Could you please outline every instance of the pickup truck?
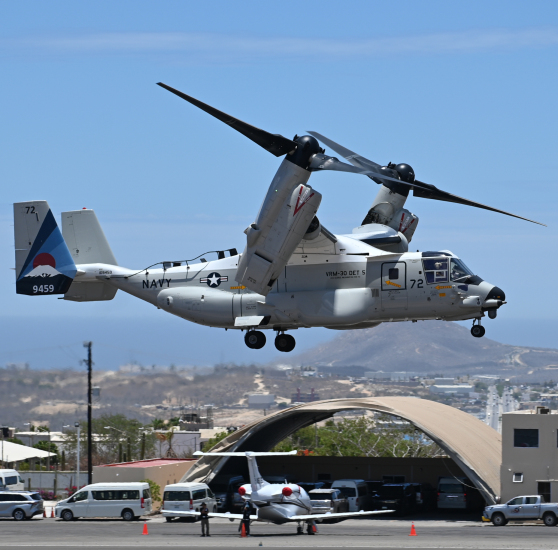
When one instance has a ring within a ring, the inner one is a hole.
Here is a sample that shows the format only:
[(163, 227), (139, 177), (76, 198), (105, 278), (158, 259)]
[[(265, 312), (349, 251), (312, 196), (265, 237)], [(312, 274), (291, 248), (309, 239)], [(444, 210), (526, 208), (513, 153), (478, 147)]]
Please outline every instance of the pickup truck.
[(483, 514), (483, 520), (492, 522), (495, 526), (504, 526), (510, 521), (522, 521), (542, 519), (545, 525), (550, 526), (555, 526), (558, 522), (558, 503), (547, 503), (543, 501), (541, 495), (517, 496), (504, 504), (492, 505), (485, 508)]

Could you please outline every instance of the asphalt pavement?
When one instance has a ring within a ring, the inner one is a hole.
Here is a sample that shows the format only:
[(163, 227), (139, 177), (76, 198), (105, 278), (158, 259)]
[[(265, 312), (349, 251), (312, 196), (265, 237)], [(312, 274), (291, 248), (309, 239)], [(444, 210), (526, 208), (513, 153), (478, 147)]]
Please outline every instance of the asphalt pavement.
[[(37, 517), (32, 520), (18, 522), (8, 519), (0, 519), (0, 545), (3, 550), (26, 548), (44, 548), (55, 547), (67, 549), (91, 550), (101, 547), (122, 548), (159, 549), (163, 547), (214, 548), (329, 548), (422, 549), (479, 549), (483, 550), (558, 549), (558, 527), (547, 527), (541, 524), (529, 523), (498, 527), (478, 521), (457, 521), (451, 518), (441, 520), (417, 519), (414, 523), (417, 537), (408, 536), (411, 530), (411, 519), (399, 519), (349, 520), (333, 525), (318, 524), (318, 533), (313, 536), (296, 534), (296, 524), (277, 525), (261, 523), (251, 524), (252, 537), (240, 538), (238, 532), (238, 523), (223, 519), (212, 519), (210, 525), (211, 538), (200, 538), (201, 523), (188, 523), (181, 521), (166, 523), (162, 517), (156, 516), (131, 522), (109, 519), (85, 519), (69, 522), (47, 518)], [(141, 535), (146, 524), (149, 535)]]

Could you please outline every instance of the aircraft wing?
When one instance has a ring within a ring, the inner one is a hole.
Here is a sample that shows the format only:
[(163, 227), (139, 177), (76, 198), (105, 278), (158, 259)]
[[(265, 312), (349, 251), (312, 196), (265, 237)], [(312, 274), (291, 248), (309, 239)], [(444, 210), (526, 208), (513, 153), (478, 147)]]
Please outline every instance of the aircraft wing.
[(301, 515), (297, 515), (286, 518), (290, 521), (308, 520), (315, 519), (323, 519), (340, 518), (359, 517), (365, 515), (370, 515), (390, 513), (395, 512), (395, 510), (379, 510), (377, 511), (361, 511), (357, 512), (335, 513), (315, 514)]
[[(199, 511), (182, 511), (166, 510), (162, 509), (160, 513), (166, 513), (171, 514), (176, 516), (193, 517), (199, 516), (201, 515)], [(224, 518), (232, 520), (237, 519), (243, 519), (243, 514), (233, 514), (229, 512), (225, 513), (209, 512), (208, 517)], [(249, 520), (258, 520), (258, 515), (251, 515)]]

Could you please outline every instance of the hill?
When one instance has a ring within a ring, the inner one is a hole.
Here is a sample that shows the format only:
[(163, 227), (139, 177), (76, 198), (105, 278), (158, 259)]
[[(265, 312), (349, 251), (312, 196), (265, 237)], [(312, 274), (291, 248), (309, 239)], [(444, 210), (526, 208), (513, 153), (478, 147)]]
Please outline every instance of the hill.
[(452, 322), (430, 321), (420, 322), (385, 323), (372, 329), (344, 331), (330, 341), (301, 354), (287, 356), (274, 364), (299, 365), (316, 365), (326, 367), (362, 367), (366, 370), (391, 372), (396, 371), (410, 371), (422, 373), (459, 374), (492, 374), (523, 381), (541, 381), (558, 378), (558, 350), (541, 348), (514, 346), (500, 343), (485, 337), (478, 339), (472, 337), (468, 329)]

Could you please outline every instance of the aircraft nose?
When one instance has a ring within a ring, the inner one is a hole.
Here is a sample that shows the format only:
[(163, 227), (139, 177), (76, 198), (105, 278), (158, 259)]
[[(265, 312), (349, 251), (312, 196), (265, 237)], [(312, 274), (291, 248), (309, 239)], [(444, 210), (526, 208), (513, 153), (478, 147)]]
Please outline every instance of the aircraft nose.
[(490, 291), (486, 298), (486, 300), (493, 299), (498, 300), (505, 301), (505, 294), (503, 290), (496, 286), (494, 286)]

